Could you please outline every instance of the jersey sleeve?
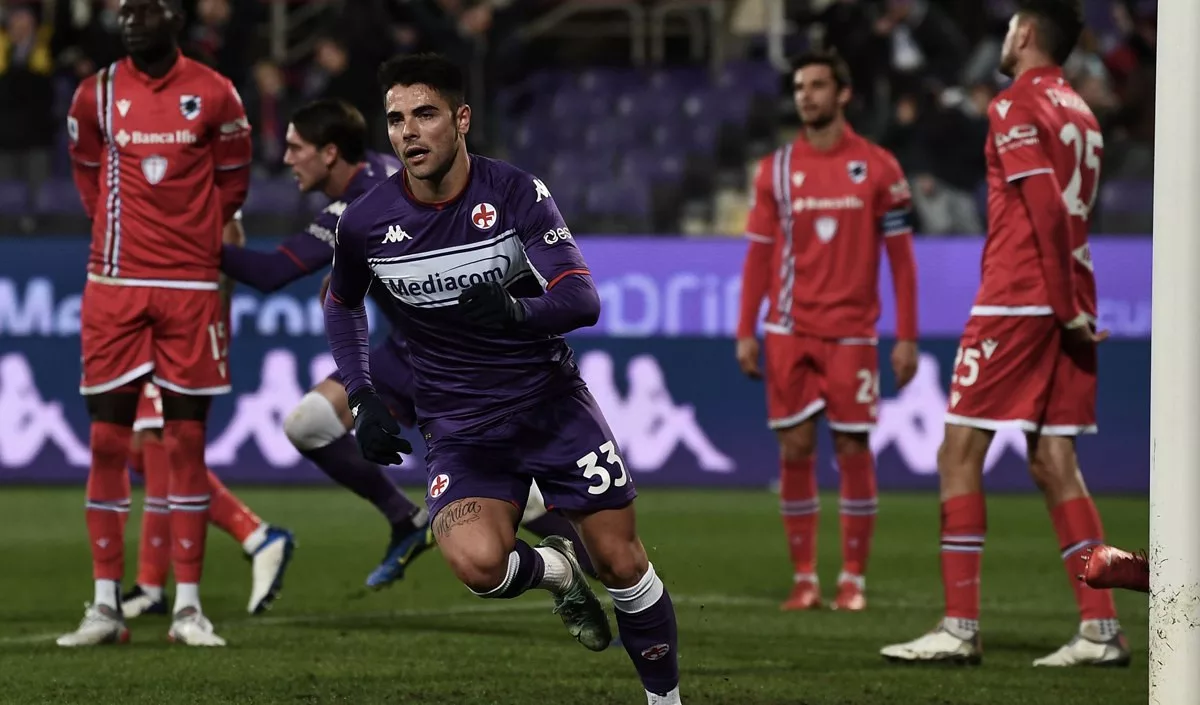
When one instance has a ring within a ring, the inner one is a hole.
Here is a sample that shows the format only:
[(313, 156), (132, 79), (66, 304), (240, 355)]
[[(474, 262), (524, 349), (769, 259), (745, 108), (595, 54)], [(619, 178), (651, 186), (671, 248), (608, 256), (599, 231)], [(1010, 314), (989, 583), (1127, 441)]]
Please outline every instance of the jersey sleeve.
[(775, 162), (778, 156), (771, 156), (760, 161), (755, 175), (750, 197), (750, 209), (744, 235), (751, 240), (768, 244), (773, 242), (779, 226), (779, 219), (773, 175), (775, 170)]
[(230, 81), (223, 80), (216, 95), (215, 134), (212, 142), (213, 162), (215, 171), (214, 180), (220, 192), (224, 220), (228, 220), (244, 203), (249, 187), (252, 153), (251, 128), (239, 95)]
[(93, 219), (99, 196), (99, 179), (104, 140), (98, 112), (98, 88), (104, 85), (97, 75), (81, 82), (74, 94), (67, 117), (68, 152), (71, 160), (72, 172), (85, 211), (89, 219)]
[(893, 155), (885, 150), (879, 149), (879, 174), (874, 205), (876, 218), (883, 237), (890, 237), (912, 234), (912, 199), (910, 186), (899, 164)]
[(531, 176), (527, 176), (514, 184), (513, 202), (518, 214), (517, 234), (532, 267), (542, 281), (547, 292), (564, 278), (573, 274), (590, 275), (586, 263), (548, 189), (540, 179)]
[(1053, 164), (1042, 140), (1046, 138), (1030, 100), (1015, 96), (994, 101), (988, 112), (989, 122), (989, 136), (993, 143), (1006, 181), (1011, 183), (1033, 175), (1054, 172)]

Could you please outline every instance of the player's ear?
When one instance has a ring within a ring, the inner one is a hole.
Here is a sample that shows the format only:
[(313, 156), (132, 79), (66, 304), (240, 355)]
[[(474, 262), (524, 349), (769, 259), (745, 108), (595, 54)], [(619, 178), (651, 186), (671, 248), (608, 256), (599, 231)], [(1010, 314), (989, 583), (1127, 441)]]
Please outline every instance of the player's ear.
[(320, 152), (322, 161), (326, 168), (331, 168), (337, 161), (339, 154), (339, 150), (335, 144), (330, 143), (321, 148)]
[(471, 107), (465, 103), (456, 109), (455, 119), (456, 129), (460, 134), (465, 135), (469, 132), (471, 121)]
[(840, 108), (845, 109), (850, 104), (852, 97), (852, 90), (850, 86), (844, 86), (838, 90), (837, 101)]

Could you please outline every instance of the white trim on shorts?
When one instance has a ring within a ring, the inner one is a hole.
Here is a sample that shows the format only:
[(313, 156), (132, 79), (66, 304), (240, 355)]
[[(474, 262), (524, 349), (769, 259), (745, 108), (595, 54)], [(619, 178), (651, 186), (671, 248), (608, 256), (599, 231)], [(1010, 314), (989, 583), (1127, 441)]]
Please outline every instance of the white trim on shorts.
[(945, 417), (945, 423), (991, 431), (997, 431), (1010, 427), (1017, 427), (1026, 433), (1035, 433), (1043, 436), (1066, 437), (1094, 434), (1098, 432), (1098, 426), (1094, 424), (1088, 425), (1052, 425), (1042, 426), (1032, 421), (1026, 420), (1001, 420), (967, 417), (947, 413)]
[(164, 421), (163, 417), (152, 417), (150, 418), (140, 418), (136, 419), (132, 427), (132, 431), (136, 432), (153, 429), (162, 429), (164, 426)]
[(229, 384), (213, 387), (201, 388), (193, 389), (180, 386), (166, 381), (154, 375), (152, 379), (155, 384), (161, 388), (183, 395), (190, 396), (211, 396), (225, 394), (230, 392), (232, 388)]
[(132, 287), (146, 287), (189, 290), (217, 291), (219, 287), (218, 282), (204, 281), (178, 280), (148, 279), (137, 279), (118, 277), (110, 277), (89, 273), (87, 277), (89, 281), (106, 285)]
[(832, 421), (828, 421), (828, 426), (832, 431), (846, 433), (869, 433), (873, 431), (875, 427), (875, 423), (840, 423)]
[(152, 372), (154, 368), (154, 362), (150, 361), (142, 364), (110, 381), (90, 386), (85, 386), (81, 385), (79, 389), (80, 394), (85, 396), (105, 393), (126, 385)]
[(817, 415), (825, 409), (826, 404), (823, 399), (817, 399), (799, 412), (793, 415), (779, 419), (768, 419), (768, 427), (773, 430), (780, 430), (798, 425)]

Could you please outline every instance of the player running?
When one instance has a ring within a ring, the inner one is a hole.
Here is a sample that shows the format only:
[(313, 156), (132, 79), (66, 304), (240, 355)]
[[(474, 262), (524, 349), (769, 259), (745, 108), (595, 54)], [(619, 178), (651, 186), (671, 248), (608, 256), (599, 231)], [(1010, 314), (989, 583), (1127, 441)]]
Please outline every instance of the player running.
[[(145, 491), (138, 556), (137, 580), (133, 588), (122, 596), (121, 610), (126, 620), (146, 614), (168, 614), (165, 586), (170, 564), (170, 515), (167, 497), (170, 468), (162, 438), (163, 421), (161, 391), (148, 381), (143, 387), (134, 424), (129, 460), (130, 469), (143, 477)], [(259, 614), (269, 609), (281, 591), (285, 574), (295, 547), (294, 537), (287, 529), (267, 524), (229, 490), (210, 469), (208, 475), (211, 494), (208, 521), (240, 543), (251, 564), (252, 584), (247, 610), (250, 614)]]
[(164, 442), (170, 466), (171, 557), (178, 586), (169, 638), (186, 645), (224, 646), (202, 611), (199, 596), (210, 496), (205, 457), (205, 428), (211, 397), (229, 391), (225, 318), (218, 282), (222, 229), (243, 203), (249, 182), (250, 128), (238, 95), (229, 80), (180, 54), (176, 38), (184, 22), (179, 0), (122, 0), (118, 17), (128, 57), (102, 69), (79, 86), (69, 111), (68, 128), (74, 177), (92, 224), (92, 244), (81, 310), (82, 376), (80, 388), (89, 409), (92, 459), (87, 488), (87, 522), (94, 567), (95, 595), (78, 629), (57, 640), (62, 647), (125, 642), (130, 638), (119, 607), (119, 585), (124, 569), (123, 524), (130, 505), (130, 485), (126, 465), (141, 383), (148, 375), (163, 392)]
[(768, 424), (776, 433), (781, 452), (781, 510), (794, 570), (794, 586), (782, 610), (813, 609), (821, 605), (816, 559), (819, 503), (816, 466), (817, 420), (822, 411), (828, 418), (840, 473), (842, 566), (833, 607), (851, 611), (865, 609), (865, 575), (873, 534), (877, 504), (875, 466), (868, 439), (877, 417), (879, 382), (876, 322), (881, 312), (878, 288), (880, 251), (886, 247), (895, 291), (897, 340), (890, 356), (898, 388), (912, 380), (918, 363), (915, 259), (913, 255), (909, 185), (893, 155), (855, 133), (846, 123), (844, 111), (851, 97), (851, 78), (845, 61), (833, 53), (814, 52), (794, 61), (794, 98), (804, 128), (799, 138), (760, 161), (746, 230), (749, 246), (744, 266), (736, 358), (743, 372), (752, 379), (764, 378), (756, 332), (762, 300), (770, 295), (765, 328)]
[[(270, 253), (228, 245), (223, 248), (221, 267), (225, 274), (264, 293), (274, 291), (311, 274), (325, 269), (333, 259), (333, 240), (338, 218), (348, 205), (395, 173), (400, 166), (396, 158), (367, 151), (368, 134), (365, 119), (355, 107), (338, 100), (319, 100), (297, 110), (287, 129), (285, 158), (302, 192), (320, 191), (333, 200), (303, 232), (296, 234)], [(353, 425), (346, 393), (337, 372), (311, 389), (284, 421), (284, 431), (297, 450), (335, 481), (371, 503), (388, 520), (392, 534), (383, 561), (367, 576), (366, 586), (379, 589), (402, 578), (409, 563), (434, 544), (426, 510), (413, 504), (395, 485), (379, 464), (364, 459), (350, 431)], [(391, 334), (370, 351), (371, 366), (390, 411), (406, 428), (417, 425), (407, 344), (396, 329), (397, 303), (381, 285), (370, 292), (380, 311), (393, 323)], [(566, 519), (546, 512), (544, 506), (531, 506), (524, 520), (525, 527), (543, 536), (573, 531)], [(540, 505), (541, 497), (534, 489), (530, 502)]]
[(881, 655), (893, 661), (980, 663), (982, 653), (979, 633), (980, 567), (987, 524), (982, 483), (983, 462), (996, 429), (1014, 423), (1026, 431), (1030, 473), (1045, 497), (1082, 620), (1077, 634), (1059, 650), (1034, 662), (1034, 666), (1127, 665), (1131, 659), (1110, 592), (1095, 590), (1078, 581), (1087, 548), (1103, 544), (1102, 523), (1079, 470), (1075, 447), (1077, 435), (1095, 432), (1097, 346), (1107, 335), (1095, 331), (1096, 288), (1087, 239), (1089, 221), (1098, 186), (1103, 142), (1098, 124), (1088, 106), (1063, 78), (1062, 68), (1083, 29), (1079, 0), (1020, 0), (1005, 40), (1000, 69), (1015, 80), (989, 107), (990, 137), (987, 145), (989, 230), (982, 261), (982, 282), (956, 357), (943, 443), (938, 455), (941, 484), (941, 561), (946, 616), (935, 630), (913, 641), (885, 647)]
[(676, 620), (672, 604), (635, 531), (634, 487), (604, 418), (582, 379), (563, 334), (597, 322), (601, 303), (584, 261), (543, 182), (506, 163), (467, 154), (465, 138), (472, 120), (459, 69), (440, 56), (420, 55), (392, 59), (380, 68), (390, 139), (405, 168), (347, 208), (338, 225), (331, 284), (325, 312), (327, 336), (348, 392), (359, 443), (366, 457), (381, 463), (398, 462), (411, 448), (373, 384), (380, 379), (368, 370), (369, 347), (364, 298), (375, 277), (398, 303), (398, 324), (409, 345), (420, 427), (428, 446), (428, 506), (439, 547), (455, 574), (475, 595), (509, 600), (535, 587), (549, 590), (568, 631), (590, 650), (604, 650), (613, 641), (607, 615), (587, 581), (569, 540), (552, 535), (534, 549), (516, 537), (515, 528), (534, 478), (549, 505), (566, 513), (575, 523), (614, 602), (619, 630), (651, 703), (679, 704)]

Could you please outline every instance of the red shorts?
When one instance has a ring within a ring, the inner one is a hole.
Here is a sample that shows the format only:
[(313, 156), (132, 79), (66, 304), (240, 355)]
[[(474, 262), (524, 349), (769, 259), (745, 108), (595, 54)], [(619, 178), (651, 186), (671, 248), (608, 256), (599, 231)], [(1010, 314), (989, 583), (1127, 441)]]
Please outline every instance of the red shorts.
[(214, 395), (227, 393), (231, 389), (228, 374), (225, 314), (220, 294), (216, 289), (182, 289), (107, 284), (89, 279), (85, 287), (81, 307), (81, 337), (83, 364), (80, 392), (85, 395), (100, 394), (137, 381), (149, 375), (160, 388), (187, 395)]
[(133, 428), (134, 432), (149, 429), (160, 429), (164, 426), (161, 392), (153, 383), (147, 382), (143, 386), (138, 402), (137, 410)]
[(947, 423), (990, 430), (1013, 424), (1028, 432), (1054, 436), (1071, 436), (1096, 432), (1097, 357), (1095, 346), (1069, 351), (1062, 348), (1060, 327), (1052, 316), (971, 316), (958, 349), (951, 385)]
[(767, 333), (765, 344), (765, 376), (768, 393), (768, 425), (773, 429), (782, 429), (798, 425), (824, 410), (832, 430), (848, 432), (869, 432), (876, 422), (879, 391), (878, 354), (874, 341), (839, 341), (800, 335)]

